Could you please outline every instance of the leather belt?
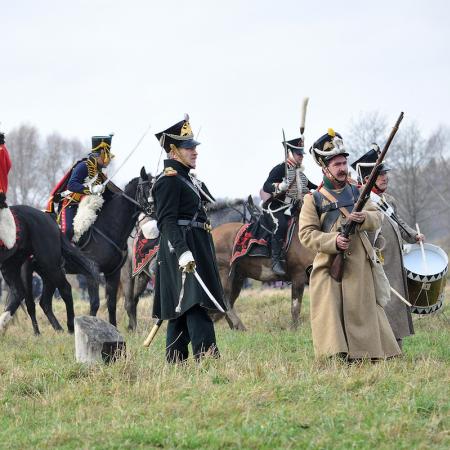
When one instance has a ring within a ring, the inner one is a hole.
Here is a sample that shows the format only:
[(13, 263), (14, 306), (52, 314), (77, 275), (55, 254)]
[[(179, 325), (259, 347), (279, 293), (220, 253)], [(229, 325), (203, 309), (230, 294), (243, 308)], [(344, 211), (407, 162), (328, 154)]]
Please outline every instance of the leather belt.
[(186, 220), (179, 220), (178, 219), (177, 224), (181, 226), (187, 226), (202, 229), (210, 233), (212, 229), (212, 226), (207, 222), (202, 222)]

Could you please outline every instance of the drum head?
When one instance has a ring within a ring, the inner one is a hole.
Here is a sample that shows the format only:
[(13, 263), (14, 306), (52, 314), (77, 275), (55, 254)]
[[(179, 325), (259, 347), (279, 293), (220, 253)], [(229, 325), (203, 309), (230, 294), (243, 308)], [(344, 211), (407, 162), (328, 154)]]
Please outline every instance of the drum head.
[(427, 243), (424, 244), (425, 258), (425, 262), (423, 259), (421, 249), (419, 244), (415, 244), (411, 245), (409, 250), (403, 257), (405, 269), (415, 274), (425, 276), (437, 276), (446, 273), (448, 265), (448, 258), (445, 252), (440, 247)]

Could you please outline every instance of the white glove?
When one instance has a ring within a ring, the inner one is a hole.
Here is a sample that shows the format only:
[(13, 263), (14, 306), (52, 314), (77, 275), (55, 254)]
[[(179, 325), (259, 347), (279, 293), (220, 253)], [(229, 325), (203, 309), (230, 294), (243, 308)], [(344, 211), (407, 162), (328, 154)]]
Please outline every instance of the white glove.
[(102, 194), (104, 192), (105, 188), (106, 187), (102, 184), (98, 185), (94, 185), (90, 187), (90, 190), (92, 194)]
[(279, 192), (283, 192), (287, 190), (289, 186), (289, 184), (285, 178), (284, 177), (282, 182), (278, 184), (278, 190)]
[(180, 269), (184, 271), (185, 272), (193, 272), (195, 269), (195, 261), (193, 255), (191, 251), (186, 251), (180, 256), (179, 261), (178, 260)]

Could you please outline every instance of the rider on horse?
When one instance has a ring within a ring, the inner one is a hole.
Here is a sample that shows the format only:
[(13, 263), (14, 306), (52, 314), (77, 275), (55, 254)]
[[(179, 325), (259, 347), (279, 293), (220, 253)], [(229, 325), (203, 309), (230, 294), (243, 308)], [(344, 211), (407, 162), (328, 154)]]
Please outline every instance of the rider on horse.
[(0, 247), (3, 245), (10, 250), (13, 247), (16, 240), (16, 229), (14, 220), (6, 202), (6, 196), (8, 185), (8, 174), (11, 167), (11, 163), (8, 151), (5, 142), (5, 134), (0, 132)]
[(265, 201), (263, 208), (265, 217), (273, 224), (272, 244), (272, 270), (278, 275), (282, 276), (286, 275), (285, 261), (284, 243), (291, 217), (296, 217), (300, 209), (303, 202), (303, 195), (313, 189), (318, 187), (310, 181), (303, 172), (303, 168), (302, 164), (304, 152), (304, 141), (302, 136), (283, 143), (286, 147), (288, 151), (288, 156), (285, 162), (280, 163), (273, 168), (264, 184), (262, 197), (265, 193), (270, 195)]
[(92, 149), (87, 157), (75, 163), (59, 182), (51, 192), (51, 196), (48, 202), (47, 212), (51, 213), (55, 213), (55, 203), (59, 204), (57, 220), (64, 234), (71, 240), (74, 233), (73, 221), (81, 201), (87, 195), (102, 195), (105, 201), (110, 200), (114, 192), (118, 189), (110, 181), (106, 186), (106, 191), (104, 183), (107, 178), (102, 169), (107, 167), (114, 156), (110, 151), (112, 138), (112, 134), (105, 136), (92, 136)]

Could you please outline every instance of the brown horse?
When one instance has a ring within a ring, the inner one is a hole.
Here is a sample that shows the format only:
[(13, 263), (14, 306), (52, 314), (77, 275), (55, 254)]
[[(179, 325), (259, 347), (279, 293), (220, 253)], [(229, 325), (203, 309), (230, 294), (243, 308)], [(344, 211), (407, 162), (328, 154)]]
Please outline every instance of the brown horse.
[(266, 257), (244, 256), (236, 260), (230, 268), (230, 262), (235, 238), (243, 223), (230, 223), (224, 224), (212, 230), (212, 236), (214, 241), (219, 270), (226, 300), (232, 310), (226, 315), (226, 319), (231, 328), (241, 330), (246, 329), (234, 309), (234, 304), (241, 291), (245, 277), (265, 282), (292, 281), (291, 298), (291, 311), (293, 329), (298, 327), (304, 287), (307, 280), (307, 268), (312, 265), (315, 253), (301, 245), (298, 236), (298, 219), (286, 258), (287, 275), (283, 277), (276, 275), (271, 268), (271, 259)]

